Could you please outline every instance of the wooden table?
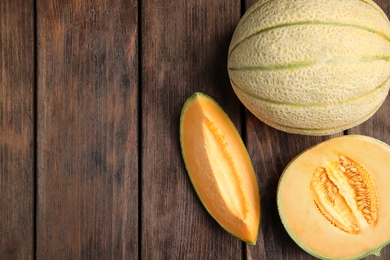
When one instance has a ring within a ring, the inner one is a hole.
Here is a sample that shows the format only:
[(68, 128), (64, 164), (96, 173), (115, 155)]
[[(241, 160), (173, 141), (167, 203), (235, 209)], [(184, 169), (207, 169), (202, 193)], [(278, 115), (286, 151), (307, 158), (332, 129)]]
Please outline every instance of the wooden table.
[[(279, 176), (289, 161), (301, 151), (332, 136), (314, 137), (286, 134), (266, 126), (244, 109), (232, 91), (226, 69), (227, 50), (233, 31), (245, 9), (256, 1), (222, 0), (205, 1), (137, 0), (0, 0), (0, 259), (277, 259), (312, 259), (289, 238), (280, 221), (277, 211), (275, 197)], [(249, 246), (230, 235), (217, 225), (202, 206), (191, 185), (183, 164), (179, 143), (179, 116), (185, 100), (197, 90), (211, 95), (227, 112), (243, 136), (258, 176), (261, 191), (262, 215), (260, 232), (257, 245)], [(365, 123), (340, 134), (365, 134), (390, 143), (390, 100), (387, 100), (375, 116)], [(386, 13), (390, 15), (389, 0), (376, 0)], [(382, 251), (383, 257), (370, 259), (390, 259), (390, 246)]]

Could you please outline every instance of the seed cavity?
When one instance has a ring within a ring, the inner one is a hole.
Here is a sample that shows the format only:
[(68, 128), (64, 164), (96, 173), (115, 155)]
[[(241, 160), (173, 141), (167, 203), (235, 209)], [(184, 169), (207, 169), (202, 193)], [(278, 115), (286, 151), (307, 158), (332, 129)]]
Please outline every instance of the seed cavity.
[(372, 220), (374, 224), (377, 220), (378, 214), (378, 201), (376, 193), (376, 189), (369, 173), (360, 165), (355, 161), (343, 155), (343, 159), (340, 158), (339, 163), (353, 174), (350, 175), (355, 184), (349, 184), (355, 190), (356, 196), (356, 203), (363, 201), (364, 209), (360, 211), (364, 214), (362, 215), (368, 220)]
[(372, 225), (376, 223), (378, 218), (378, 201), (375, 187), (370, 174), (359, 163), (344, 155), (340, 155), (338, 161), (332, 162), (328, 162), (327, 165), (319, 167), (314, 171), (310, 185), (314, 202), (321, 213), (333, 225), (344, 231), (352, 234), (356, 234), (361, 232), (362, 225)]
[(360, 232), (359, 224), (356, 218), (349, 207), (345, 199), (339, 192), (339, 190), (335, 184), (330, 178), (328, 173), (325, 168), (321, 167), (315, 171), (313, 178), (311, 182), (311, 189), (313, 194), (315, 205), (316, 203), (317, 207), (321, 212), (332, 224), (341, 229), (349, 233), (356, 233)]

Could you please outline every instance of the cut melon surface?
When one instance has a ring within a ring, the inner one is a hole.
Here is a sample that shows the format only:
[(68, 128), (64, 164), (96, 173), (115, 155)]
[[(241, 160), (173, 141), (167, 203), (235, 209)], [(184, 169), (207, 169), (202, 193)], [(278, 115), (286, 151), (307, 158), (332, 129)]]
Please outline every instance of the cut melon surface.
[(212, 98), (202, 93), (197, 92), (190, 97), (183, 106), (180, 122), (180, 138), (182, 154), (189, 177), (198, 196), (206, 209), (217, 222), (229, 233), (250, 244), (255, 244), (257, 239), (260, 216), (260, 202), (259, 191), (256, 176), (248, 153), (236, 128), (224, 111)]
[(390, 146), (374, 138), (358, 135), (348, 135), (330, 139), (306, 150), (291, 161), (282, 174), (278, 185), (277, 198), (278, 211), (284, 226), (291, 237), (300, 247), (312, 255), (322, 259), (360, 259), (371, 254), (379, 255), (382, 248), (390, 243), (390, 175), (389, 171), (390, 159)]

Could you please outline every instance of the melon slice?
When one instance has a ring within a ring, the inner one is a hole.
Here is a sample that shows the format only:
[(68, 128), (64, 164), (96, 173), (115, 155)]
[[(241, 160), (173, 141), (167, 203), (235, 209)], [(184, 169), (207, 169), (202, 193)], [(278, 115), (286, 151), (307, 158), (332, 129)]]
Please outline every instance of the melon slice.
[(294, 241), (307, 252), (321, 259), (359, 259), (371, 254), (379, 255), (382, 248), (390, 243), (390, 175), (388, 170), (390, 163), (390, 146), (374, 138), (358, 135), (350, 135), (330, 139), (311, 148), (296, 157), (286, 168), (280, 178), (277, 195), (278, 210), (282, 221), (287, 231)]
[(186, 102), (182, 110), (180, 121), (180, 138), (182, 154), (189, 177), (198, 196), (206, 209), (217, 222), (229, 233), (250, 244), (255, 244), (257, 239), (260, 216), (260, 202), (259, 191), (256, 176), (249, 155), (237, 130), (227, 115), (213, 99), (202, 93), (196, 92)]

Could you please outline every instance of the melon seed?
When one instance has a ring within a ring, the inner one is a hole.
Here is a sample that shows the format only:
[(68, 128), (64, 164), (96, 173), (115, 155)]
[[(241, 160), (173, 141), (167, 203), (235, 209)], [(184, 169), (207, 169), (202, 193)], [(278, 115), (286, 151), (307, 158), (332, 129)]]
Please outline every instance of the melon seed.
[(371, 215), (364, 215), (364, 217), (368, 220), (372, 220), (372, 219)]
[(366, 214), (370, 214), (371, 212), (369, 209), (365, 208), (361, 211)]
[(360, 201), (365, 199), (365, 197), (361, 195), (362, 196), (359, 196), (355, 197), (356, 202), (357, 201)]

